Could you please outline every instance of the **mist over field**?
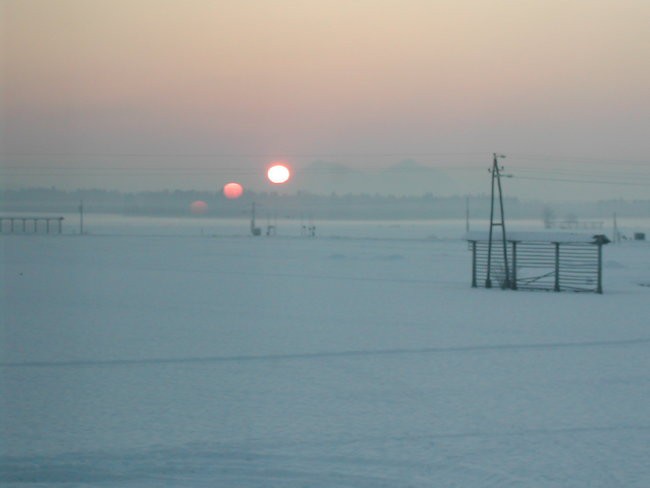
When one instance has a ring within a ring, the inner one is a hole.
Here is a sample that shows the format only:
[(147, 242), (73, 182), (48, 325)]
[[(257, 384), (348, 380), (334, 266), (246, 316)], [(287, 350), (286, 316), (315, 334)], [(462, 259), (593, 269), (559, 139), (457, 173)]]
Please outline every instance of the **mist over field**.
[[(445, 197), (429, 193), (418, 196), (401, 196), (377, 194), (333, 194), (246, 192), (238, 199), (230, 200), (220, 191), (174, 190), (143, 192), (126, 192), (99, 190), (78, 190), (66, 191), (53, 188), (32, 188), (28, 189), (0, 191), (0, 210), (3, 214), (30, 213), (35, 216), (56, 213), (72, 214), (78, 212), (80, 203), (86, 213), (100, 213), (130, 216), (162, 216), (210, 218), (248, 218), (254, 203), (261, 218), (303, 219), (358, 219), (387, 220), (468, 219), (489, 219), (491, 199), (490, 195), (452, 196)], [(585, 202), (547, 202), (506, 197), (503, 202), (508, 219), (548, 220), (563, 221), (597, 220), (609, 226), (614, 215), (623, 218), (650, 218), (650, 200), (625, 201), (620, 199)], [(193, 202), (202, 202), (203, 207), (198, 214), (192, 206)]]

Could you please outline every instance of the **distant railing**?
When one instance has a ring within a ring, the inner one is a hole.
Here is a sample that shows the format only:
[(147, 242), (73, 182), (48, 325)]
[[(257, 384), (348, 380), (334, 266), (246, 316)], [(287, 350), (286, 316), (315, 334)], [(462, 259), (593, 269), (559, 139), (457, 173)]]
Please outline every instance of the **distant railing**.
[(21, 233), (25, 234), (29, 233), (36, 234), (40, 231), (48, 234), (53, 233), (62, 234), (62, 225), (64, 218), (59, 216), (55, 217), (31, 216), (27, 217), (23, 216), (18, 217), (12, 216), (0, 216), (0, 233)]

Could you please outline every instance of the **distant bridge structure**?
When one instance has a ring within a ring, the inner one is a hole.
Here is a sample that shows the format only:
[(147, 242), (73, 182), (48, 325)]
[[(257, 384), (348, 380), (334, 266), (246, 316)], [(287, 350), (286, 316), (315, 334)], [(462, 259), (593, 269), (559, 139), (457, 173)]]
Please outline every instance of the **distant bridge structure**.
[(64, 217), (59, 216), (55, 217), (43, 216), (0, 216), (0, 233), (5, 234), (14, 234), (18, 233), (27, 234), (35, 234), (41, 232), (48, 234), (53, 233), (62, 234), (62, 225)]

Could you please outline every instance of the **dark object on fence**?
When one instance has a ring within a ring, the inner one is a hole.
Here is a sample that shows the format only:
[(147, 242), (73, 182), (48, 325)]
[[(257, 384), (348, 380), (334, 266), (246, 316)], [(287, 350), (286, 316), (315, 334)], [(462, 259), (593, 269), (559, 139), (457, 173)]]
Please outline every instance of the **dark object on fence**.
[(646, 237), (645, 233), (641, 232), (637, 232), (635, 233), (634, 234), (634, 240), (640, 241), (644, 241), (646, 238)]
[[(508, 233), (505, 242), (501, 239), (493, 240), (493, 247), (509, 249), (510, 258), (505, 265), (500, 252), (493, 253), (489, 275), (504, 289), (517, 289), (590, 292), (602, 293), (602, 246), (610, 242), (606, 235), (591, 235), (548, 233)], [(488, 272), (488, 251), (489, 237), (486, 232), (469, 232), (466, 237), (472, 251), (472, 287), (477, 287), (484, 282)]]
[[(62, 233), (62, 224), (64, 217), (10, 217), (0, 217), (0, 233), (37, 233), (41, 230), (50, 235), (50, 231), (60, 234)], [(39, 226), (39, 222), (43, 222), (45, 225)], [(4, 223), (8, 221), (8, 225)], [(19, 221), (21, 225), (17, 224)]]

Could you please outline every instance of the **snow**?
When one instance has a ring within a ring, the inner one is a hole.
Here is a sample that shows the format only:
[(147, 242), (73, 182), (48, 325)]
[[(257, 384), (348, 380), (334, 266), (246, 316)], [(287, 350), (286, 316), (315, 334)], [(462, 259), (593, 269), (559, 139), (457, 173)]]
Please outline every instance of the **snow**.
[(278, 237), (248, 237), (247, 225), (192, 219), (190, 225), (162, 219), (151, 225), (88, 220), (91, 235), (2, 235), (2, 335), (0, 343), (0, 482), (3, 486), (410, 487), (451, 486), (494, 486), (577, 487), (650, 486), (650, 331), (650, 244), (630, 241), (604, 247), (604, 295), (471, 289), (470, 257), (462, 226), (425, 223), (318, 223), (318, 238), (299, 238), (298, 223), (280, 222)]

